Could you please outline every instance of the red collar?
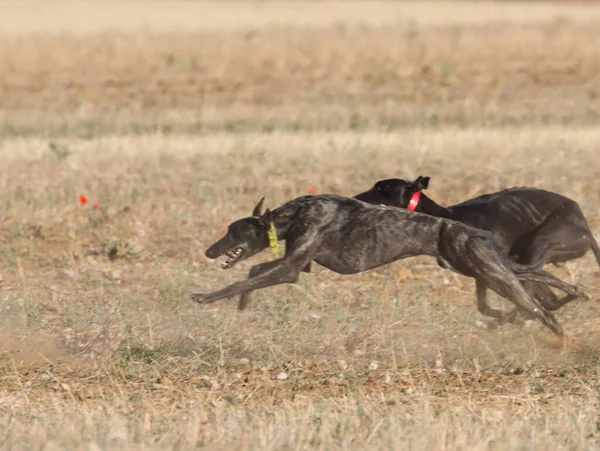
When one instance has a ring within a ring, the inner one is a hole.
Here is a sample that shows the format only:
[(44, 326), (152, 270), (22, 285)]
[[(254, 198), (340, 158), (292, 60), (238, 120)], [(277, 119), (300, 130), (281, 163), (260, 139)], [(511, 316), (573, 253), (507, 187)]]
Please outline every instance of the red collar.
[(412, 196), (406, 209), (410, 211), (414, 211), (418, 205), (421, 196), (421, 192), (417, 190)]

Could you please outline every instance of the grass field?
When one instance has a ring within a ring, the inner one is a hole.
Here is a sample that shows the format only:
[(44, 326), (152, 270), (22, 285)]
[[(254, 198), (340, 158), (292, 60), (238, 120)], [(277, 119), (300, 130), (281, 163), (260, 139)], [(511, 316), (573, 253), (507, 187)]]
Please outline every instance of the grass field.
[[(113, 10), (94, 2), (75, 4), (57, 1), (38, 8), (26, 2), (0, 5), (0, 271), (0, 443), (1, 449), (467, 449), (590, 449), (600, 446), (600, 339), (600, 269), (591, 255), (552, 271), (566, 281), (586, 286), (593, 300), (573, 303), (556, 312), (558, 319), (580, 350), (561, 348), (537, 322), (487, 331), (475, 306), (473, 281), (439, 268), (432, 258), (417, 257), (359, 275), (341, 276), (318, 267), (295, 284), (258, 291), (247, 311), (238, 313), (233, 299), (203, 307), (189, 301), (190, 290), (210, 291), (245, 277), (251, 265), (272, 258), (267, 252), (224, 272), (203, 251), (224, 233), (229, 222), (248, 214), (262, 195), (271, 208), (310, 190), (350, 195), (368, 189), (378, 178), (432, 176), (428, 194), (445, 205), (514, 185), (538, 186), (562, 193), (578, 201), (600, 239), (600, 9), (597, 3), (314, 2), (278, 3), (127, 2)], [(493, 296), (494, 306), (509, 308), (507, 302)]]

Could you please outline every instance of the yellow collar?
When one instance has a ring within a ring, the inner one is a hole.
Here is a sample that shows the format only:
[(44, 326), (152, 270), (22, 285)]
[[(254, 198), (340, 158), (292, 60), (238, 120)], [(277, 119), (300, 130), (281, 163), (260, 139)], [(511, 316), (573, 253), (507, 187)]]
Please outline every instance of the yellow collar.
[(277, 231), (276, 229), (273, 220), (272, 222), (271, 220), (270, 225), (268, 232), (269, 244), (271, 250), (273, 254), (278, 254), (279, 250), (279, 241), (277, 235)]

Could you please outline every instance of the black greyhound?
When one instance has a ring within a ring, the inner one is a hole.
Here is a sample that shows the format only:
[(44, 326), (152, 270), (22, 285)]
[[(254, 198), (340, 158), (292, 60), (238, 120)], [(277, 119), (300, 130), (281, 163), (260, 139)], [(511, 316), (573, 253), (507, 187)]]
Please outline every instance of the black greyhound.
[(276, 250), (277, 239), (286, 241), (286, 250), (283, 258), (251, 267), (248, 279), (209, 294), (194, 293), (191, 298), (201, 303), (208, 303), (240, 294), (238, 308), (243, 309), (248, 304), (250, 291), (279, 284), (296, 282), (301, 271), (308, 271), (312, 260), (339, 274), (355, 274), (405, 258), (418, 255), (433, 255), (445, 267), (476, 279), (480, 286), (489, 287), (521, 308), (532, 314), (557, 335), (562, 335), (562, 329), (555, 317), (527, 294), (519, 280), (535, 281), (556, 287), (575, 297), (587, 297), (579, 288), (566, 284), (547, 272), (535, 270), (512, 261), (498, 252), (493, 234), (453, 221), (391, 207), (373, 205), (351, 198), (329, 194), (325, 195), (299, 197), (270, 212), (261, 213), (263, 198), (256, 206), (251, 216), (236, 221), (229, 225), (226, 235), (205, 251), (206, 256), (213, 259), (224, 255), (228, 257), (222, 268), (230, 268), (239, 261), (250, 257), (270, 246)]
[[(449, 207), (442, 207), (421, 192), (428, 187), (429, 177), (419, 176), (415, 181), (406, 181), (399, 179), (380, 180), (369, 190), (354, 197), (360, 200), (374, 204), (405, 208), (437, 217), (454, 220), (476, 228), (492, 232), (498, 239), (501, 251), (511, 259), (534, 268), (541, 268), (544, 264), (551, 263), (561, 267), (567, 261), (580, 258), (591, 248), (600, 266), (600, 249), (590, 230), (582, 211), (576, 202), (559, 194), (536, 188), (510, 188), (495, 193), (483, 195)], [(570, 294), (560, 299), (545, 285), (525, 282), (524, 286), (547, 310), (555, 310), (576, 298)], [(498, 318), (504, 316), (503, 312), (491, 308), (487, 305), (485, 287), (477, 283), (477, 305), (482, 314)]]

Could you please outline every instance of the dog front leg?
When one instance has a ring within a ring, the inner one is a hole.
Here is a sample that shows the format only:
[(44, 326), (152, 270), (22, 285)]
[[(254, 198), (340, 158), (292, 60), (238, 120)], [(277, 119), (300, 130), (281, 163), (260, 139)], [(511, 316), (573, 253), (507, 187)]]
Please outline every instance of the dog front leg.
[(300, 271), (305, 265), (298, 267), (287, 262), (283, 258), (274, 262), (273, 266), (256, 277), (250, 278), (240, 282), (233, 283), (225, 288), (208, 294), (194, 293), (191, 296), (193, 300), (199, 303), (211, 303), (215, 301), (258, 289), (285, 283), (293, 283), (297, 281)]
[[(258, 276), (278, 264), (278, 260), (277, 260), (259, 264), (252, 267), (249, 272), (249, 278), (253, 278)], [(249, 303), (251, 299), (251, 291), (246, 291), (241, 293), (238, 303), (238, 310), (244, 310)]]

